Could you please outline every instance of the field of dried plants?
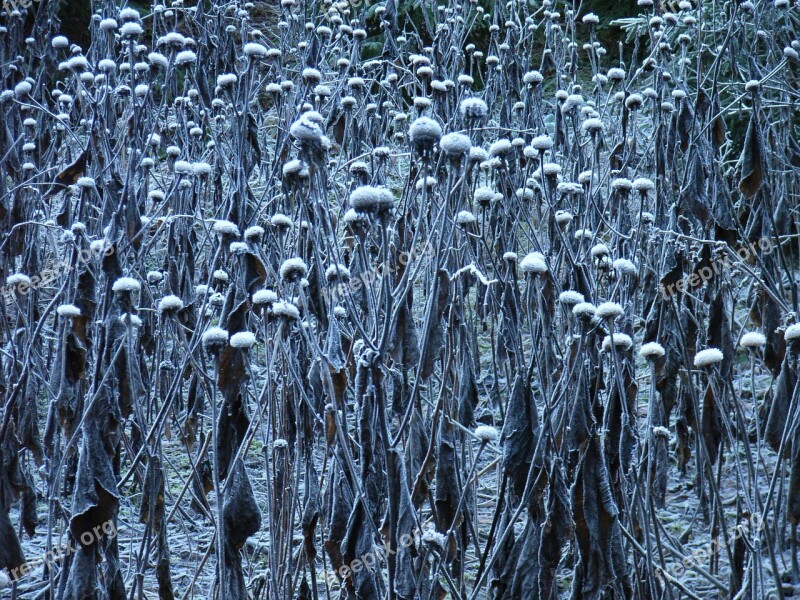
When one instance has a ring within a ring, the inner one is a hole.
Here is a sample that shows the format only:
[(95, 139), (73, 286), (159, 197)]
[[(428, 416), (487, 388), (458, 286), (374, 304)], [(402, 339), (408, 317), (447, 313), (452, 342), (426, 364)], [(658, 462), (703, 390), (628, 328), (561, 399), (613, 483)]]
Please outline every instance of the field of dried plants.
[(170, 4), (94, 0), (83, 48), (59, 28), (64, 2), (5, 1), (0, 20), (0, 597), (15, 600), (261, 600), (698, 599), (779, 600), (800, 595), (800, 294), (799, 7), (796, 0), (634, 2), (634, 15), (609, 22), (577, 0), (355, 0), (175, 0)]

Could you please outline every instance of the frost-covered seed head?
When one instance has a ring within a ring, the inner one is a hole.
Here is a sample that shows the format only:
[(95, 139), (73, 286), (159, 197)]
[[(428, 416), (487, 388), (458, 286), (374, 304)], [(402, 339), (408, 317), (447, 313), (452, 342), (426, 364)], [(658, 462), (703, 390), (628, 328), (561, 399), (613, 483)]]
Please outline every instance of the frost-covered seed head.
[(330, 283), (345, 283), (349, 281), (351, 276), (350, 270), (346, 266), (339, 264), (335, 264), (329, 266), (326, 270), (325, 276), (327, 281)]
[(625, 312), (620, 304), (612, 302), (606, 302), (597, 306), (595, 313), (595, 316), (599, 319), (613, 321), (622, 315)]
[(656, 342), (649, 342), (642, 345), (640, 349), (639, 354), (642, 358), (653, 360), (657, 359), (665, 355), (665, 350), (662, 345)]
[(480, 187), (475, 190), (473, 197), (476, 203), (482, 206), (486, 206), (493, 201), (495, 195), (495, 191), (491, 188), (487, 187)]
[(498, 431), (495, 427), (486, 425), (481, 425), (476, 428), (474, 432), (475, 436), (483, 443), (488, 443), (496, 441), (499, 437)]
[(461, 101), (459, 108), (461, 115), (464, 119), (477, 121), (485, 118), (488, 114), (488, 106), (481, 98), (467, 98)]
[(351, 193), (349, 201), (352, 208), (359, 212), (371, 213), (374, 212), (383, 212), (393, 207), (394, 203), (394, 198), (390, 190), (384, 187), (370, 186), (360, 186)]
[(263, 289), (255, 292), (252, 297), (253, 304), (258, 305), (269, 305), (274, 303), (278, 301), (278, 296), (274, 291), (267, 289)]
[(489, 157), (504, 157), (508, 155), (512, 150), (512, 146), (511, 142), (507, 139), (502, 138), (494, 142), (490, 145), (488, 153)]
[(241, 349), (249, 349), (256, 343), (256, 336), (252, 332), (246, 331), (238, 332), (230, 336), (229, 342), (231, 347)]
[(309, 144), (318, 144), (322, 142), (323, 132), (319, 124), (313, 120), (307, 114), (302, 116), (292, 124), (289, 130), (291, 135), (297, 140), (302, 143)]
[(56, 311), (59, 316), (66, 318), (76, 318), (81, 316), (81, 312), (79, 308), (73, 304), (63, 304), (57, 307)]
[(219, 327), (211, 327), (203, 333), (201, 340), (207, 351), (212, 352), (219, 350), (228, 343), (229, 334), (226, 330)]
[(263, 227), (256, 225), (246, 228), (244, 234), (244, 238), (249, 241), (258, 241), (263, 236), (265, 232)]
[(568, 306), (573, 306), (584, 302), (585, 300), (584, 295), (576, 291), (572, 290), (566, 290), (559, 295), (559, 301), (564, 304)]
[(450, 133), (443, 136), (440, 141), (440, 146), (445, 155), (452, 158), (461, 158), (470, 152), (472, 145), (469, 137), (466, 135), (458, 133)]
[(288, 320), (299, 320), (300, 316), (299, 309), (293, 303), (285, 301), (275, 302), (272, 308), (272, 314), (277, 317), (282, 317)]
[(442, 127), (434, 120), (427, 117), (420, 117), (411, 124), (409, 131), (409, 140), (416, 149), (418, 153), (425, 155), (432, 151), (434, 147), (440, 140), (442, 136)]
[(460, 211), (456, 217), (456, 222), (458, 225), (465, 226), (472, 224), (476, 221), (476, 217), (472, 212), (468, 211)]
[(722, 361), (724, 357), (723, 353), (718, 348), (708, 348), (697, 353), (694, 358), (694, 366), (700, 368), (710, 366), (718, 363)]
[(141, 318), (137, 315), (130, 313), (125, 313), (119, 316), (119, 320), (123, 325), (128, 326), (132, 328), (138, 328), (142, 327), (143, 323)]
[(240, 233), (238, 226), (231, 222), (226, 220), (216, 220), (212, 228), (215, 233), (222, 236), (229, 236), (238, 237)]
[(172, 295), (168, 295), (159, 300), (158, 309), (159, 313), (166, 314), (173, 314), (178, 312), (184, 308), (184, 303), (178, 296)]
[(750, 349), (759, 348), (765, 346), (767, 341), (765, 336), (759, 332), (748, 332), (741, 337), (740, 342), (740, 347)]
[(531, 274), (543, 274), (547, 272), (548, 268), (544, 256), (538, 252), (531, 252), (522, 259), (520, 266), (523, 272)]
[(784, 338), (787, 342), (796, 340), (800, 338), (800, 323), (796, 323), (791, 325), (787, 327), (784, 333)]
[(308, 272), (308, 268), (304, 261), (300, 258), (291, 258), (284, 261), (280, 268), (280, 275), (282, 279), (288, 282), (296, 282), (305, 277)]
[(138, 280), (131, 277), (122, 277), (117, 279), (114, 283), (112, 287), (112, 291), (117, 292), (138, 292), (142, 286)]
[(604, 337), (602, 344), (602, 350), (605, 352), (611, 352), (612, 345), (623, 350), (627, 350), (631, 348), (633, 344), (631, 337), (623, 333), (614, 333), (613, 335)]
[(612, 188), (618, 191), (623, 192), (629, 192), (632, 188), (632, 183), (629, 179), (625, 178), (617, 178), (612, 181)]
[(620, 274), (628, 276), (632, 276), (637, 274), (638, 270), (636, 266), (633, 262), (628, 259), (624, 258), (619, 258), (613, 261), (613, 266)]

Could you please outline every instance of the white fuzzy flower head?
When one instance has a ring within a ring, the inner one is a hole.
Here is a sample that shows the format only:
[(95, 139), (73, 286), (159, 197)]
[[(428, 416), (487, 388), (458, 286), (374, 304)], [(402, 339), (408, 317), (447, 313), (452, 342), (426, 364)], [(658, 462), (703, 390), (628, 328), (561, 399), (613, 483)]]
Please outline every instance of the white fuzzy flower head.
[(298, 141), (305, 144), (318, 144), (322, 142), (323, 132), (320, 126), (312, 116), (304, 114), (290, 126), (290, 134)]
[(694, 358), (694, 366), (699, 368), (713, 365), (722, 361), (724, 357), (723, 353), (718, 348), (708, 348), (697, 353)]
[(159, 313), (164, 314), (172, 314), (176, 313), (184, 308), (184, 303), (177, 295), (166, 295), (159, 301), (158, 308)]
[(599, 243), (591, 248), (590, 253), (593, 258), (598, 258), (603, 256), (607, 256), (609, 254), (609, 250), (607, 246), (603, 243)]
[(503, 157), (507, 155), (511, 152), (512, 148), (511, 142), (507, 139), (501, 138), (491, 144), (488, 151), (489, 157)]
[(244, 238), (249, 241), (256, 241), (260, 239), (265, 233), (264, 229), (260, 226), (255, 225), (247, 228), (244, 233)]
[(249, 248), (246, 242), (232, 242), (229, 246), (229, 250), (231, 254), (238, 255), (242, 255), (248, 252)]
[(602, 343), (602, 350), (605, 352), (610, 352), (613, 344), (616, 348), (620, 348), (623, 350), (627, 350), (631, 348), (633, 344), (632, 339), (628, 335), (621, 333), (615, 333), (611, 336), (605, 336), (605, 337)]
[(422, 538), (422, 542), (429, 545), (434, 546), (441, 550), (445, 549), (447, 545), (447, 537), (443, 534), (437, 531), (432, 527), (428, 527), (423, 533)]
[(212, 229), (216, 234), (220, 235), (224, 235), (238, 237), (240, 233), (238, 226), (231, 222), (226, 220), (218, 220), (214, 222)]
[(787, 327), (784, 333), (784, 339), (788, 342), (800, 339), (800, 323), (796, 323), (791, 325)]
[(581, 128), (585, 133), (594, 134), (600, 133), (604, 130), (604, 125), (601, 119), (597, 118), (590, 118), (582, 123)]
[(460, 211), (456, 217), (456, 222), (458, 225), (465, 226), (472, 224), (476, 221), (476, 217), (472, 212), (468, 211)]
[(476, 428), (474, 432), (475, 436), (483, 443), (487, 443), (496, 441), (499, 436), (498, 431), (495, 427), (486, 425), (481, 425)]
[(24, 80), (16, 85), (14, 89), (14, 92), (17, 97), (24, 97), (28, 95), (32, 90), (32, 85), (28, 81)]
[(299, 309), (293, 303), (284, 301), (274, 303), (272, 309), (272, 313), (274, 316), (286, 318), (288, 320), (299, 320), (300, 316)]
[(243, 48), (243, 51), (246, 56), (250, 58), (267, 58), (267, 49), (264, 45), (253, 42), (250, 43), (246, 43)]
[(390, 190), (384, 187), (370, 186), (360, 186), (351, 193), (349, 201), (352, 208), (359, 212), (372, 213), (372, 212), (381, 213), (393, 207), (394, 203), (394, 198)]
[(199, 177), (206, 177), (210, 175), (212, 171), (211, 165), (205, 162), (196, 162), (191, 164), (191, 169), (193, 174)]
[(295, 282), (305, 277), (308, 272), (308, 268), (304, 261), (300, 258), (295, 257), (285, 260), (280, 268), (280, 275), (282, 279), (288, 282)]
[(136, 279), (131, 277), (121, 277), (116, 280), (113, 285), (111, 289), (115, 292), (137, 292), (140, 290), (141, 286), (140, 282)]
[(244, 331), (233, 334), (230, 338), (229, 342), (232, 347), (242, 349), (249, 349), (256, 343), (256, 336), (252, 332)]
[(652, 431), (654, 438), (660, 438), (664, 439), (669, 440), (670, 436), (670, 432), (668, 428), (663, 426), (654, 426)]
[(639, 352), (640, 356), (646, 359), (654, 360), (661, 357), (665, 355), (665, 350), (662, 345), (656, 342), (649, 342), (642, 345)]
[(520, 267), (523, 272), (537, 275), (545, 273), (549, 270), (548, 269), (544, 256), (538, 252), (531, 252), (524, 257), (520, 263)]
[(201, 339), (204, 347), (209, 351), (215, 351), (220, 349), (226, 345), (228, 341), (229, 335), (227, 331), (219, 327), (209, 327), (203, 334)]
[(477, 121), (485, 118), (488, 114), (488, 106), (482, 99), (476, 98), (467, 98), (461, 101), (459, 108), (461, 115), (464, 119)]
[(564, 210), (560, 210), (555, 213), (554, 217), (557, 224), (562, 225), (566, 225), (570, 223), (574, 218), (572, 213), (568, 211)]
[(438, 122), (428, 117), (420, 117), (411, 124), (409, 131), (409, 140), (419, 153), (426, 156), (440, 140), (442, 136), (442, 129)]
[(137, 315), (129, 313), (125, 313), (119, 316), (119, 320), (123, 325), (128, 326), (132, 328), (138, 328), (142, 327), (143, 323), (141, 318)]
[(293, 223), (290, 217), (280, 213), (277, 213), (270, 218), (270, 224), (274, 227), (281, 229), (289, 229)]
[(632, 183), (629, 179), (625, 178), (617, 178), (612, 181), (612, 187), (613, 189), (623, 193), (630, 191), (632, 188)]
[(56, 311), (59, 316), (66, 318), (75, 318), (80, 316), (81, 312), (79, 308), (73, 304), (63, 304), (57, 307)]
[(119, 29), (120, 35), (124, 38), (129, 38), (138, 36), (142, 34), (144, 30), (140, 24), (132, 22), (128, 22), (123, 24)]
[(473, 198), (478, 205), (482, 206), (486, 206), (493, 201), (495, 196), (495, 192), (492, 188), (484, 186), (485, 187), (478, 187), (474, 193)]
[(626, 75), (625, 71), (620, 68), (612, 68), (608, 70), (607, 77), (613, 82), (619, 82), (625, 79)]
[(238, 81), (238, 77), (235, 74), (229, 73), (225, 74), (222, 74), (217, 77), (217, 86), (222, 88), (229, 87), (233, 85)]
[(595, 315), (598, 319), (605, 320), (614, 320), (623, 314), (624, 310), (620, 304), (612, 302), (605, 302), (596, 307)]
[(7, 287), (30, 286), (32, 280), (27, 275), (20, 273), (16, 273), (7, 277), (6, 281)]
[(637, 268), (635, 264), (628, 259), (620, 258), (613, 261), (613, 266), (620, 274), (625, 275), (631, 276), (637, 274)]
[(253, 304), (258, 305), (264, 305), (273, 304), (278, 301), (278, 296), (274, 291), (267, 289), (263, 289), (255, 292), (252, 297)]
[(559, 301), (563, 304), (569, 306), (573, 306), (585, 302), (584, 295), (576, 291), (572, 290), (566, 290), (559, 295)]
[(538, 85), (542, 83), (544, 79), (543, 75), (537, 70), (526, 72), (523, 76), (523, 82), (527, 85), (533, 86)]
[(572, 312), (574, 316), (581, 318), (587, 319), (591, 319), (595, 316), (596, 310), (596, 306), (588, 302), (580, 302), (573, 307)]
[(472, 146), (470, 138), (466, 135), (459, 133), (450, 133), (443, 136), (440, 141), (440, 146), (444, 154), (451, 158), (462, 158), (470, 152)]
[(759, 332), (748, 332), (741, 337), (740, 341), (740, 345), (742, 348), (751, 349), (759, 348), (765, 346), (767, 340), (765, 336)]
[(326, 280), (331, 283), (345, 283), (350, 280), (351, 274), (349, 269), (345, 266), (340, 264), (329, 265), (325, 272)]
[(175, 60), (175, 64), (178, 66), (183, 66), (195, 63), (197, 59), (196, 55), (193, 51), (189, 50), (183, 50), (176, 55)]

